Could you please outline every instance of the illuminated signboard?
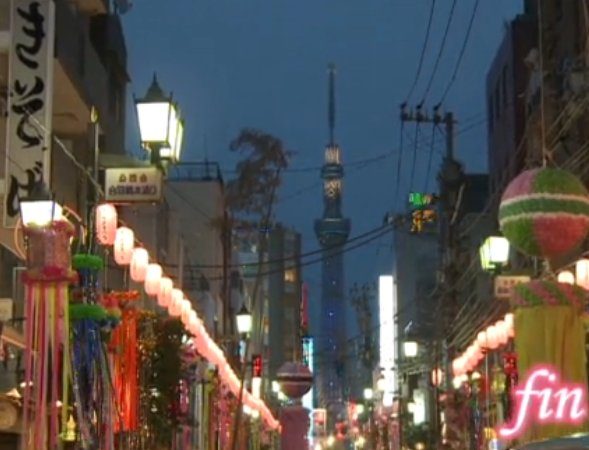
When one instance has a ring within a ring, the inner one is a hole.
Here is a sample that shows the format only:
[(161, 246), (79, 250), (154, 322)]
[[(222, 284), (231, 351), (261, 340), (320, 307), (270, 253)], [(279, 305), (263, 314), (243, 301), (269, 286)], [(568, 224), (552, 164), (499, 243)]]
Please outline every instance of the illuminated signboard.
[(383, 275), (379, 277), (379, 336), (380, 364), (384, 379), (383, 405), (388, 407), (392, 405), (393, 394), (396, 386), (394, 369), (395, 367), (397, 344), (397, 332), (395, 322), (395, 317), (397, 305), (396, 288), (393, 275)]
[[(313, 338), (309, 337), (302, 338), (303, 362), (313, 373), (314, 369), (314, 362), (313, 360), (314, 344)], [(310, 418), (310, 424), (308, 438), (312, 439), (314, 431), (314, 420), (313, 422), (312, 417), (314, 406), (313, 398), (314, 394), (312, 387), (302, 398), (302, 406), (309, 410)]]
[(498, 429), (501, 438), (514, 439), (523, 434), (531, 424), (567, 424), (578, 425), (585, 421), (588, 413), (587, 402), (587, 386), (583, 384), (567, 383), (562, 381), (556, 369), (550, 366), (537, 366), (529, 372), (527, 377), (513, 390), (514, 410), (511, 421)]
[(409, 203), (411, 207), (416, 208), (422, 208), (434, 205), (439, 198), (434, 194), (427, 194), (423, 193), (411, 192), (409, 195)]

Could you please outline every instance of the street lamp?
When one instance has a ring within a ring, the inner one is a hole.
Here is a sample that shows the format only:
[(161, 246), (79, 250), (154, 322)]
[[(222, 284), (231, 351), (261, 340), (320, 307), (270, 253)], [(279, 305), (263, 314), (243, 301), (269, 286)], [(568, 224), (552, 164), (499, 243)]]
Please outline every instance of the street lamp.
[(409, 358), (413, 358), (417, 356), (419, 347), (417, 342), (413, 341), (405, 341), (403, 344), (403, 348), (405, 357)]
[(374, 396), (374, 394), (373, 389), (368, 387), (364, 389), (363, 394), (365, 400), (372, 400)]
[(42, 180), (35, 183), (31, 191), (27, 197), (19, 199), (21, 216), (23, 226), (27, 228), (32, 226), (43, 227), (48, 225), (55, 221), (62, 219), (62, 207), (55, 201)]
[(481, 265), (484, 271), (494, 271), (506, 265), (509, 259), (509, 242), (505, 237), (495, 236), (490, 236), (484, 241), (479, 250)]
[(155, 74), (152, 83), (144, 97), (135, 101), (139, 125), (142, 146), (151, 153), (152, 163), (157, 164), (163, 161), (175, 163), (179, 162), (184, 131), (184, 122), (181, 118), (178, 106), (173, 100), (171, 93), (168, 97), (158, 84), (157, 78)]
[(249, 312), (244, 304), (236, 316), (237, 330), (240, 335), (247, 335), (251, 332), (252, 326), (252, 316), (250, 312)]

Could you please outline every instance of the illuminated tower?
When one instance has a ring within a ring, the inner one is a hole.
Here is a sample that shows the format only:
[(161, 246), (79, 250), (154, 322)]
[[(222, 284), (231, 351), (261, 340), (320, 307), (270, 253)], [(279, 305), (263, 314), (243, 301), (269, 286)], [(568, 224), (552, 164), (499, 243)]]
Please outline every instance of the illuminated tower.
[(320, 406), (328, 409), (330, 422), (339, 413), (343, 411), (343, 394), (345, 327), (345, 314), (343, 246), (347, 240), (350, 230), (350, 221), (342, 216), (342, 190), (343, 168), (340, 148), (334, 141), (335, 117), (335, 66), (331, 64), (329, 68), (329, 100), (328, 108), (329, 142), (325, 150), (325, 161), (320, 172), (324, 187), (323, 193), (324, 207), (323, 217), (315, 221), (315, 232), (322, 249), (322, 289), (319, 328), (315, 334), (318, 353), (315, 378), (318, 391), (318, 401)]

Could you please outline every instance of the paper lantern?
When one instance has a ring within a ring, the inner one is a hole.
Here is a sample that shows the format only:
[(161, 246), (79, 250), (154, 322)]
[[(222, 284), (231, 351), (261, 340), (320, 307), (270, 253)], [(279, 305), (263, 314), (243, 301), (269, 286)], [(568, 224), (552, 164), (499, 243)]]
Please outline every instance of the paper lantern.
[(486, 334), (487, 332), (488, 345), (490, 349), (494, 350), (494, 349), (498, 348), (499, 344), (499, 334), (497, 329), (494, 325), (490, 325), (487, 329)]
[(160, 281), (159, 287), (159, 291), (157, 295), (157, 300), (159, 305), (163, 307), (167, 307), (170, 302), (172, 297), (173, 283), (171, 279), (167, 277), (162, 277)]
[(504, 192), (499, 209), (499, 222), (501, 230), (513, 246), (527, 255), (551, 259), (568, 254), (582, 243), (589, 230), (589, 200), (587, 190), (581, 181), (569, 172), (560, 169), (540, 168), (525, 171), (512, 180)]
[(589, 290), (589, 259), (581, 259), (576, 262), (575, 268), (576, 276), (576, 283), (585, 289)]
[(503, 345), (507, 343), (509, 339), (508, 328), (508, 324), (503, 320), (499, 320), (501, 321), (496, 322), (495, 326), (498, 333), (498, 337), (499, 345)]
[(189, 314), (192, 309), (190, 301), (184, 298), (181, 303), (181, 320), (183, 324), (187, 324), (189, 319)]
[(489, 341), (488, 337), (487, 332), (485, 329), (477, 334), (477, 336), (476, 340), (480, 347), (480, 348), (484, 350), (489, 348)]
[(575, 278), (574, 274), (570, 271), (562, 271), (558, 274), (557, 279), (558, 283), (575, 284)]
[(95, 211), (95, 231), (97, 240), (101, 244), (110, 246), (114, 244), (116, 236), (118, 216), (116, 208), (112, 204), (104, 203), (105, 204), (98, 205)]
[(120, 265), (128, 265), (130, 264), (133, 251), (134, 247), (134, 232), (130, 229), (126, 227), (119, 227), (116, 231), (114, 246), (114, 258), (116, 263)]
[(147, 269), (149, 262), (149, 255), (146, 249), (138, 247), (133, 249), (130, 265), (130, 276), (133, 281), (138, 282), (144, 282), (145, 280)]
[(149, 264), (146, 271), (144, 287), (147, 294), (151, 296), (155, 296), (159, 293), (160, 283), (162, 276), (162, 267), (158, 264)]
[(170, 302), (168, 306), (168, 311), (171, 316), (175, 317), (179, 317), (181, 314), (181, 307), (184, 296), (183, 292), (179, 289), (174, 288), (172, 291), (172, 297)]

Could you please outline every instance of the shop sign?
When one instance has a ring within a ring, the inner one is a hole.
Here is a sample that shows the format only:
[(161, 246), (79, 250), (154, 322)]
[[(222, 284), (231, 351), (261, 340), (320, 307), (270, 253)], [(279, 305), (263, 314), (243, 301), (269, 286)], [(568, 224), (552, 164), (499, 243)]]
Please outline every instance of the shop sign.
[(495, 277), (494, 282), (494, 294), (495, 298), (502, 299), (509, 299), (513, 293), (513, 289), (516, 285), (530, 282), (531, 278), (528, 276), (508, 276), (500, 275)]
[(517, 385), (512, 394), (515, 407), (511, 421), (499, 428), (499, 436), (506, 439), (515, 439), (525, 433), (528, 427), (533, 424), (564, 424), (579, 425), (587, 419), (588, 412), (587, 397), (587, 386), (583, 383), (567, 383), (562, 380), (557, 370), (551, 366), (535, 366), (521, 383)]
[(42, 180), (50, 186), (50, 173), (52, 124), (53, 72), (54, 51), (55, 9), (53, 0), (14, 0), (10, 3), (10, 25), (11, 33), (8, 68), (8, 86), (7, 125), (5, 178), (4, 215), (4, 227), (15, 228), (20, 211), (19, 199), (30, 195), (35, 184)]
[(152, 202), (159, 201), (162, 196), (162, 184), (163, 176), (161, 170), (155, 167), (145, 167), (139, 168), (136, 167), (132, 168), (109, 168), (105, 169), (105, 184), (104, 188), (106, 200), (112, 202)]

